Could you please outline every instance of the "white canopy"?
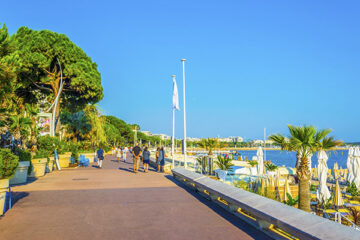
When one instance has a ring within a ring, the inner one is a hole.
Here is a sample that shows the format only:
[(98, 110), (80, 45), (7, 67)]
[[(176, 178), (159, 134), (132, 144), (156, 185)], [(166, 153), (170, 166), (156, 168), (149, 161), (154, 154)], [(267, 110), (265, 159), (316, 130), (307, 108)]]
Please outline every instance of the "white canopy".
[(350, 147), (348, 152), (347, 165), (348, 172), (347, 179), (350, 183), (352, 183), (354, 179), (353, 168), (353, 160), (354, 148), (352, 147)]
[(359, 147), (356, 147), (354, 151), (353, 158), (353, 171), (354, 179), (353, 181), (358, 189), (360, 188), (360, 151)]
[(328, 158), (326, 152), (323, 150), (318, 152), (318, 169), (319, 187), (317, 191), (317, 199), (322, 203), (326, 202), (331, 196), (331, 195), (327, 186), (327, 179), (328, 171), (327, 162)]

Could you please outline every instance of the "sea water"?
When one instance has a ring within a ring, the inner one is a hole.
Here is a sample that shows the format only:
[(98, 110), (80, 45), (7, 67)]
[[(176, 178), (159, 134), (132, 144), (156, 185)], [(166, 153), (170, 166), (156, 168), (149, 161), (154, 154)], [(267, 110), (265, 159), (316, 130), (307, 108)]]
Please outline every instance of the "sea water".
[[(273, 162), (276, 166), (295, 167), (296, 163), (296, 152), (290, 152), (278, 150), (265, 150), (264, 153), (264, 160)], [(328, 158), (327, 164), (328, 168), (332, 169), (336, 161), (339, 167), (346, 168), (346, 163), (348, 155), (348, 150), (335, 150), (327, 152)], [(243, 161), (247, 156), (249, 160), (252, 160), (253, 156), (256, 156), (256, 150), (241, 150), (237, 152), (241, 154)], [(311, 159), (311, 163), (312, 167), (319, 164), (318, 163), (317, 153), (314, 153)]]

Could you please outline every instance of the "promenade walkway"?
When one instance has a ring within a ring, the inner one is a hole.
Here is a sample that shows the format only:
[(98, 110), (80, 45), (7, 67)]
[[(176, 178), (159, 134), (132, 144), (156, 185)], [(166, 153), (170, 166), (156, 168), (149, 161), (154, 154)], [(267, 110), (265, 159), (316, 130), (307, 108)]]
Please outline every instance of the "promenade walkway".
[(131, 171), (132, 163), (117, 163), (112, 157), (107, 156), (102, 170), (94, 167), (63, 170), (54, 172), (29, 184), (13, 187), (14, 195), (16, 199), (13, 209), (7, 212), (4, 217), (0, 218), (0, 239), (25, 239), (29, 240), (56, 239), (154, 239), (158, 240), (167, 239), (213, 239), (220, 240), (243, 239), (269, 239), (265, 235), (233, 216), (214, 204), (177, 185), (178, 183), (173, 181), (171, 176), (154, 172), (133, 174)]

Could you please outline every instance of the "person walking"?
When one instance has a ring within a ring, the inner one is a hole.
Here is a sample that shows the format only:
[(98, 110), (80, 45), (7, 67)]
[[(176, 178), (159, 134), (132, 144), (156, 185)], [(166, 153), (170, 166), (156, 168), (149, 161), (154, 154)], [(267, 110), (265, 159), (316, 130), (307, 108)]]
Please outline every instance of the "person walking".
[(127, 159), (128, 150), (129, 151), (126, 145), (123, 149), (123, 153), (124, 161), (125, 163)]
[(158, 162), (159, 162), (158, 165), (158, 172), (164, 172), (165, 159), (166, 155), (163, 147), (161, 147), (159, 151)]
[(157, 147), (155, 155), (155, 158), (157, 166), (157, 170), (159, 173), (160, 169), (159, 160), (159, 155), (160, 147)]
[(143, 154), (143, 158), (144, 172), (146, 173), (148, 172), (150, 157), (150, 151), (148, 151), (148, 147), (145, 147)]
[(98, 168), (102, 168), (102, 166), (104, 158), (104, 151), (101, 147), (101, 145), (97, 151), (98, 164)]
[(116, 151), (117, 161), (120, 162), (121, 154), (121, 150), (120, 146), (116, 148)]
[(138, 144), (137, 142), (135, 146), (132, 150), (133, 158), (133, 167), (134, 173), (137, 173), (139, 168), (140, 156), (142, 152), (140, 146), (139, 148)]

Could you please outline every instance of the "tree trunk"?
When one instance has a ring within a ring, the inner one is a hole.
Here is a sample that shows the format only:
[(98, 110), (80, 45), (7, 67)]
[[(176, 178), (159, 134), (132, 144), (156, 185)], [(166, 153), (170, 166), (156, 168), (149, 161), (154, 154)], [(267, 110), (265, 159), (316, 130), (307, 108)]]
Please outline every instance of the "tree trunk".
[(59, 118), (60, 112), (60, 96), (58, 102), (56, 106), (55, 119), (54, 117), (55, 123), (55, 133), (59, 132), (60, 126), (60, 116)]
[(309, 212), (311, 211), (310, 204), (311, 197), (310, 196), (310, 181), (309, 183), (311, 176), (310, 171), (308, 167), (308, 161), (307, 157), (303, 157), (302, 156), (301, 161), (297, 174), (299, 181), (299, 204), (298, 208), (305, 211)]

